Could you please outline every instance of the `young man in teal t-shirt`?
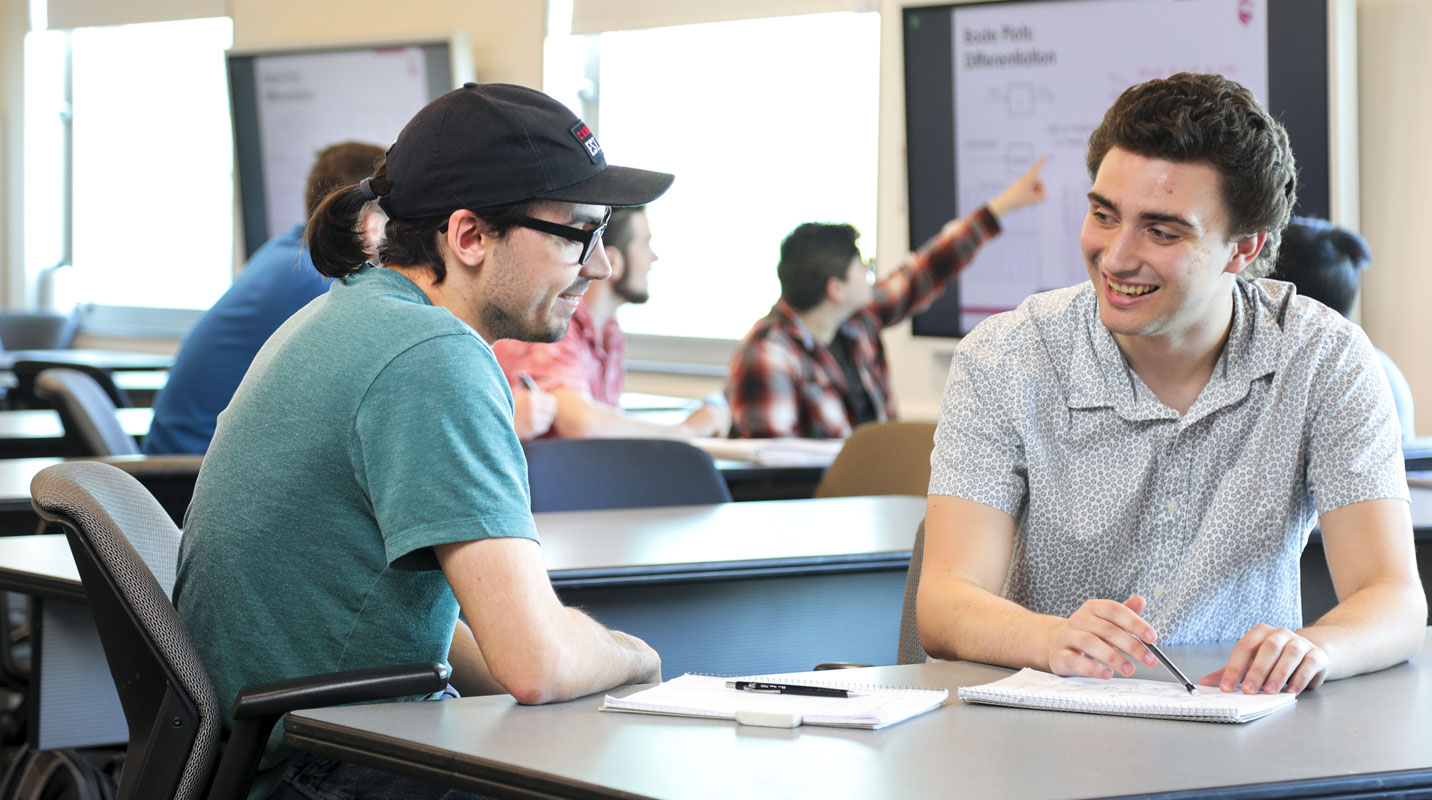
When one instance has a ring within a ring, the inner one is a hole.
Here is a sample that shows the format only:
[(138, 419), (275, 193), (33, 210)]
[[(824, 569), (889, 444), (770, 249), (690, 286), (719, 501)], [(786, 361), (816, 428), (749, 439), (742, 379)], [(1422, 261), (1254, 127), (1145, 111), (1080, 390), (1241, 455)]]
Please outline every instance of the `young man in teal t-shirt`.
[[(641, 205), (664, 193), (672, 176), (607, 165), (595, 137), (569, 110), (539, 92), (515, 86), (469, 84), (427, 105), (404, 129), (372, 177), (328, 196), (311, 219), (306, 238), (317, 270), (339, 280), (327, 294), (292, 317), (267, 341), (219, 422), (187, 518), (174, 599), (226, 703), (240, 686), (327, 671), (425, 661), (452, 661), (454, 684), (469, 692), (508, 692), (524, 704), (573, 698), (626, 683), (659, 680), (660, 658), (647, 644), (562, 605), (551, 588), (537, 543), (522, 451), (512, 423), (513, 398), (490, 347), (499, 338), (552, 341), (562, 336), (586, 286), (611, 274), (600, 237), (611, 206)], [(370, 769), (272, 747), (253, 797), (457, 797)], [(365, 262), (357, 213), (375, 198), (389, 217), (379, 267)]]

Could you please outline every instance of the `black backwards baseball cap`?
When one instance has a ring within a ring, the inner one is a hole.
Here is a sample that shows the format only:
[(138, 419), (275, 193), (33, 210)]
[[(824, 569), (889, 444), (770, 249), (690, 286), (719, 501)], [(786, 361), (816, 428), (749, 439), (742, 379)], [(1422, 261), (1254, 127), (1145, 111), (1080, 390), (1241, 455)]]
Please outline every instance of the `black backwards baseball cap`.
[(457, 209), (475, 209), (532, 199), (621, 207), (643, 205), (662, 195), (675, 178), (672, 174), (608, 165), (600, 145), (589, 127), (566, 107), (540, 91), (509, 84), (478, 84), (469, 82), (429, 103), (409, 121), (387, 153), (386, 177), (391, 190), (378, 199), (388, 216), (399, 219), (417, 219), (446, 215)]

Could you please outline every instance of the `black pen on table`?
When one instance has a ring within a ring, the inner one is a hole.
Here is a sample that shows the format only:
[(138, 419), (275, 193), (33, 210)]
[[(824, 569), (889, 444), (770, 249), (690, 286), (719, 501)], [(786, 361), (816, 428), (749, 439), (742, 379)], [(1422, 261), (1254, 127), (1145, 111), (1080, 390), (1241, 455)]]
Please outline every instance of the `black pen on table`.
[(825, 697), (837, 697), (844, 698), (850, 696), (850, 692), (844, 689), (824, 687), (806, 686), (758, 681), (734, 680), (726, 682), (727, 688), (756, 693), (783, 694)]
[(1191, 695), (1198, 695), (1197, 687), (1186, 676), (1155, 644), (1139, 640)]

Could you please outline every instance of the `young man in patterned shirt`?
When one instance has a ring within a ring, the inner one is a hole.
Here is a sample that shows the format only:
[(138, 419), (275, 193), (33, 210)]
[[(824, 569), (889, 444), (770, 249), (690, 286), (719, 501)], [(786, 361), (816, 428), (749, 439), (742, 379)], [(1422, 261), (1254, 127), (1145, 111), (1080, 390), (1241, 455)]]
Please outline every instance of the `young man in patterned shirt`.
[[(918, 615), (922, 643), (932, 655), (1105, 678), (1157, 663), (1143, 642), (1236, 642), (1226, 666), (1202, 677), (1201, 684), (1248, 693), (1298, 691), (1407, 660), (1422, 646), (1427, 610), (1413, 555), (1408, 492), (1391, 396), (1366, 334), (1334, 312), (1297, 294), (1289, 283), (1258, 279), (1271, 266), (1295, 200), (1296, 171), (1285, 131), (1242, 86), (1219, 76), (1182, 74), (1132, 87), (1119, 98), (1091, 137), (1087, 162), (1093, 184), (1080, 244), (1091, 282), (1033, 296), (1014, 311), (987, 319), (956, 348), (936, 438)], [(1340, 604), (1310, 626), (1301, 620), (1299, 556), (1317, 523)]]
[(738, 347), (729, 371), (726, 390), (732, 414), (732, 436), (751, 438), (789, 437), (844, 438), (860, 423), (896, 418), (893, 397), (880, 332), (927, 308), (974, 257), (983, 243), (997, 235), (1004, 215), (1044, 199), (1039, 162), (968, 219), (951, 221), (902, 267), (872, 285), (871, 274), (856, 245), (859, 233), (851, 225), (807, 223), (796, 228), (782, 243), (778, 272), (782, 296), (766, 317), (757, 322)]

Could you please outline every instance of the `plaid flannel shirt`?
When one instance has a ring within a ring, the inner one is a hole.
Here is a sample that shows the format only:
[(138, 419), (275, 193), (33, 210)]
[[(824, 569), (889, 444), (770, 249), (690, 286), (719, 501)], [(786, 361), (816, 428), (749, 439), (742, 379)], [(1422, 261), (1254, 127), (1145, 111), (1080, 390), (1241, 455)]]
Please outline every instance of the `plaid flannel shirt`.
[[(740, 343), (730, 368), (726, 390), (732, 414), (732, 437), (771, 437), (842, 438), (852, 432), (848, 385), (844, 371), (825, 345), (815, 341), (795, 311), (782, 298)], [(898, 269), (875, 284), (873, 301), (843, 323), (836, 335), (850, 338), (853, 363), (879, 420), (895, 419), (894, 397), (879, 332), (927, 308), (953, 278), (970, 262), (982, 244), (998, 233), (1001, 226), (987, 206), (935, 238)]]

